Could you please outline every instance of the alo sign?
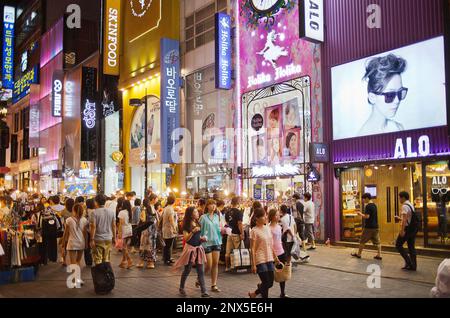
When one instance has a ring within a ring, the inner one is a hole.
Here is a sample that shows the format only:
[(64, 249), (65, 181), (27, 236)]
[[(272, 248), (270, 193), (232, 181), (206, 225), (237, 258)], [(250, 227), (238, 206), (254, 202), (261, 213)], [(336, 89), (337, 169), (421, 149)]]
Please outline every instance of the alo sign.
[(300, 7), (299, 11), (300, 15), (300, 37), (310, 40), (314, 42), (324, 42), (324, 9), (323, 0), (301, 0), (299, 3)]
[(55, 117), (62, 117), (62, 99), (64, 83), (64, 75), (63, 71), (55, 71), (53, 75), (52, 84), (52, 116)]
[(111, 75), (119, 75), (119, 60), (120, 38), (121, 0), (107, 0), (106, 2), (104, 28), (104, 74)]
[[(425, 157), (430, 155), (430, 140), (428, 136), (424, 135), (417, 140), (413, 140), (413, 138), (409, 137), (405, 140), (399, 137), (396, 141), (394, 159), (414, 158), (421, 157)], [(414, 149), (413, 148), (414, 145)]]

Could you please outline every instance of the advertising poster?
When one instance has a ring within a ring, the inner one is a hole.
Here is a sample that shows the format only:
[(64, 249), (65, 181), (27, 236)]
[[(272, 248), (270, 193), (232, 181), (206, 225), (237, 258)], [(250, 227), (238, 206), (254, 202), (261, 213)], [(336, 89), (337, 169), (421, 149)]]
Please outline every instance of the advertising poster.
[(311, 140), (310, 90), (310, 84), (309, 77), (304, 77), (284, 83), (265, 89), (257, 90), (244, 95), (243, 100), (244, 109), (247, 109), (248, 147), (249, 165), (254, 166), (272, 166), (302, 163), (309, 160), (309, 144)]
[(266, 185), (266, 200), (269, 201), (274, 201), (275, 199), (275, 185), (273, 184), (270, 184)]
[(253, 198), (256, 200), (262, 200), (262, 185), (260, 184), (254, 184), (253, 189)]
[(352, 62), (332, 68), (332, 95), (333, 117), (333, 132), (335, 140), (400, 132), (447, 125), (446, 106), (444, 43), (443, 37), (436, 38)]
[[(149, 163), (161, 163), (160, 148), (161, 137), (160, 122), (160, 99), (157, 97), (152, 95), (147, 97), (148, 109), (148, 121), (147, 125), (148, 133), (148, 159)], [(144, 108), (146, 108), (142, 106), (137, 108), (133, 118), (130, 136), (130, 155), (129, 162), (131, 166), (139, 166), (144, 163), (145, 153), (144, 151), (145, 147), (145, 117)]]

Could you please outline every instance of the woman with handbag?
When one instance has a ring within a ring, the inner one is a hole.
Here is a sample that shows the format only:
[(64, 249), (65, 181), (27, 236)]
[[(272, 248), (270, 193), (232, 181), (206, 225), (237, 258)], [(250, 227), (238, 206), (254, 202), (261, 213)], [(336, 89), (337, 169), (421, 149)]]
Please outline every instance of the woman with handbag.
[(254, 292), (249, 292), (248, 294), (250, 298), (255, 298), (260, 295), (264, 298), (268, 298), (269, 290), (273, 285), (275, 268), (274, 263), (278, 264), (280, 263), (274, 250), (272, 240), (273, 242), (272, 234), (270, 228), (266, 225), (267, 219), (264, 209), (259, 208), (254, 211), (254, 217), (257, 225), (251, 230), (251, 245), (252, 267), (252, 272), (258, 275), (261, 281)]
[(123, 240), (122, 253), (122, 261), (119, 267), (129, 269), (133, 267), (133, 263), (129, 255), (129, 247), (131, 243), (131, 239), (133, 235), (132, 226), (130, 222), (132, 218), (132, 212), (131, 203), (125, 200), (122, 205), (122, 209), (119, 213), (118, 217), (119, 219), (119, 223), (118, 238)]
[(273, 240), (273, 248), (280, 262), (284, 265), (282, 271), (275, 271), (275, 280), (279, 282), (281, 291), (280, 298), (290, 298), (285, 294), (286, 281), (290, 279), (291, 269), (291, 265), (287, 261), (287, 255), (284, 250), (283, 246), (282, 237), (282, 229), (279, 224), (280, 218), (278, 211), (275, 209), (271, 209), (269, 212), (269, 219), (270, 229), (272, 234)]
[(158, 232), (157, 228), (159, 217), (157, 212), (154, 207), (157, 202), (158, 202), (158, 198), (155, 194), (151, 194), (148, 199), (144, 199), (143, 204), (144, 209), (142, 209), (140, 220), (140, 224), (138, 227), (142, 226), (144, 227), (149, 226), (143, 230), (140, 237), (140, 256), (141, 260), (137, 267), (140, 268), (144, 268), (144, 263), (147, 263), (147, 269), (153, 269), (155, 268), (157, 249), (157, 240)]

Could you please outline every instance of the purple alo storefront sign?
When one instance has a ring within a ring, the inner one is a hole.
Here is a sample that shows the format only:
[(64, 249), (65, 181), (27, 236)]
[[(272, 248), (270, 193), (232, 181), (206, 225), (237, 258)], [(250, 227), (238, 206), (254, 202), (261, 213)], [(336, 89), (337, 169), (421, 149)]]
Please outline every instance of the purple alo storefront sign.
[(381, 160), (392, 160), (410, 158), (421, 158), (450, 155), (450, 147), (447, 126), (441, 127), (406, 131), (385, 135), (379, 135), (341, 140), (334, 141), (333, 146), (333, 160), (335, 164), (362, 162)]

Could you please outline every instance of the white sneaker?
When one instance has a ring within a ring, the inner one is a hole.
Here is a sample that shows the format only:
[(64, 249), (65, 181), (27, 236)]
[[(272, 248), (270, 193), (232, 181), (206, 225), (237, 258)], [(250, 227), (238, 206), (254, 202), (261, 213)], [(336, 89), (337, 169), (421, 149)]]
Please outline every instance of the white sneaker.
[(79, 286), (84, 286), (85, 284), (85, 282), (81, 279), (77, 279), (77, 284), (81, 285)]

